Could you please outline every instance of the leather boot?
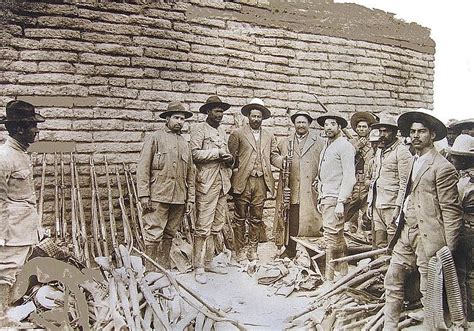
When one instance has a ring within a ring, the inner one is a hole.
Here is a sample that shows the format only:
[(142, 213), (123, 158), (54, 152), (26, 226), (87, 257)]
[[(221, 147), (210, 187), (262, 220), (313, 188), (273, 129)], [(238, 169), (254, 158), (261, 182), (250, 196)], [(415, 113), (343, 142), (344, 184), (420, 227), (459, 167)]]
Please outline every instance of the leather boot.
[(170, 252), (172, 244), (172, 239), (163, 239), (158, 249), (157, 260), (160, 265), (164, 268), (168, 270), (172, 269), (171, 268), (170, 263)]
[[(340, 276), (344, 276), (347, 275), (348, 271), (348, 262), (340, 262), (338, 267)], [(342, 246), (339, 250), (338, 254), (338, 258), (341, 258), (346, 256), (347, 254), (347, 246), (345, 242), (344, 242)]]
[(330, 262), (334, 257), (334, 252), (333, 248), (327, 247), (326, 248), (326, 260), (325, 275), (325, 279), (328, 281), (332, 281), (334, 278), (334, 270), (333, 266)]
[(258, 256), (257, 252), (260, 235), (261, 222), (249, 222), (249, 248), (247, 253), (247, 257), (249, 261), (254, 261), (258, 259)]
[(206, 272), (210, 272), (218, 274), (227, 274), (227, 272), (226, 268), (215, 263), (213, 260), (215, 253), (215, 244), (216, 238), (213, 234), (207, 238), (206, 249), (205, 260), (204, 269)]
[(384, 325), (383, 330), (389, 331), (394, 330), (394, 331), (398, 330), (398, 325), (401, 312), (403, 303), (403, 300), (399, 300), (391, 297), (387, 297), (384, 308)]
[(376, 230), (375, 233), (375, 244), (377, 248), (382, 248), (387, 246), (387, 232), (383, 230)]
[(246, 259), (245, 244), (245, 222), (241, 223), (238, 221), (234, 221), (233, 225), (234, 239), (234, 247), (236, 255), (236, 261), (240, 263)]
[[(153, 261), (157, 262), (157, 257), (159, 244), (154, 243), (150, 243), (145, 245), (145, 254), (149, 256)], [(156, 270), (156, 268), (152, 263), (147, 260), (145, 262), (145, 267), (147, 271), (152, 271)]]
[(203, 284), (207, 284), (207, 278), (205, 274), (204, 265), (204, 259), (206, 248), (206, 237), (196, 236), (194, 244), (194, 261), (195, 275), (195, 279), (198, 283)]

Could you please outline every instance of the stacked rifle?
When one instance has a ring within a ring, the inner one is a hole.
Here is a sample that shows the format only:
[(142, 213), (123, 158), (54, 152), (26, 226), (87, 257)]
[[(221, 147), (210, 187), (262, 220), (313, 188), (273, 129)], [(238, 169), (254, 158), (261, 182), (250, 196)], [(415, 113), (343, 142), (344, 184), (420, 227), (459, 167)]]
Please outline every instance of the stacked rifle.
[[(90, 267), (95, 257), (106, 256), (119, 256), (118, 248), (120, 243), (124, 243), (128, 247), (134, 246), (144, 251), (142, 214), (135, 181), (130, 166), (125, 164), (109, 166), (105, 156), (101, 165), (106, 174), (100, 178), (105, 179), (105, 185), (100, 186), (97, 166), (92, 155), (89, 160), (89, 186), (81, 180), (74, 153), (54, 153), (54, 237), (59, 245), (67, 247), (79, 261)], [(47, 163), (47, 156), (43, 153), (40, 196), (38, 208), (41, 223), (43, 217), (45, 179)], [(116, 213), (120, 213), (120, 217), (116, 217)], [(90, 190), (90, 195), (86, 193)]]

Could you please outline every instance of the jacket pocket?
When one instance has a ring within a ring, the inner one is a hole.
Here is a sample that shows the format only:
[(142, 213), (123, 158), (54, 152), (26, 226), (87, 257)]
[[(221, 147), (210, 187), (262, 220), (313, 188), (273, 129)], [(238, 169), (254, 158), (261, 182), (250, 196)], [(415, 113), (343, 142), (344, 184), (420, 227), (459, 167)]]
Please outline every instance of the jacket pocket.
[(161, 170), (164, 168), (166, 160), (166, 156), (168, 154), (165, 152), (158, 152), (154, 154), (153, 162), (152, 165), (154, 170)]

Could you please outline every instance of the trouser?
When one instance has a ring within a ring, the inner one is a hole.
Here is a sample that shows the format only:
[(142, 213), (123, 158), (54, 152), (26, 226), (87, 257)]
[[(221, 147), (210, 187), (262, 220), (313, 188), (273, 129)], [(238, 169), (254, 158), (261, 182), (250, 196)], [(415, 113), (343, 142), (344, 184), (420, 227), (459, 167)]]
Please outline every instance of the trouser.
[(347, 207), (347, 214), (346, 219), (349, 224), (351, 228), (357, 230), (358, 226), (359, 214), (360, 211), (362, 214), (362, 219), (364, 222), (368, 222), (367, 215), (366, 216), (367, 207), (368, 187), (366, 184), (365, 180), (363, 181), (358, 181), (354, 186), (350, 200)]
[(246, 184), (245, 188), (241, 194), (234, 194), (234, 218), (233, 223), (235, 247), (236, 251), (242, 250), (245, 245), (245, 230), (246, 221), (248, 221), (249, 229), (249, 239), (251, 246), (257, 247), (259, 239), (259, 231), (263, 224), (262, 220), (263, 216), (264, 203), (267, 193), (267, 189), (264, 178), (263, 176), (259, 177), (250, 176)]
[(472, 293), (474, 276), (473, 269), (473, 247), (474, 231), (471, 229), (466, 229), (466, 232), (462, 234), (457, 247), (453, 254), (453, 258), (455, 263), (463, 304), (464, 313), (468, 320), (473, 320), (473, 301)]
[(158, 244), (164, 239), (168, 240), (176, 237), (176, 234), (183, 219), (185, 211), (185, 204), (171, 204), (152, 201), (152, 205), (154, 211), (143, 215), (144, 231), (144, 236), (145, 244)]
[(6, 284), (12, 287), (16, 280), (16, 276), (21, 270), (27, 259), (30, 255), (32, 251), (32, 245), (27, 245), (23, 246), (0, 246), (0, 284)]
[(405, 225), (402, 230), (399, 238), (393, 249), (389, 268), (385, 277), (384, 283), (385, 289), (385, 296), (386, 300), (384, 313), (385, 317), (384, 330), (397, 330), (404, 297), (405, 279), (406, 275), (417, 266), (420, 274), (420, 291), (422, 295), (421, 301), (423, 305), (426, 293), (428, 266), (429, 258), (426, 256), (419, 233), (418, 227)]
[(226, 218), (226, 213), (228, 208), (226, 195), (222, 189), (222, 182), (219, 176), (218, 177), (211, 186), (208, 192), (204, 193), (197, 191), (196, 194), (196, 215), (195, 234), (196, 236), (207, 237), (211, 234), (218, 234), (224, 226)]
[(391, 240), (394, 236), (396, 231), (397, 225), (392, 221), (392, 217), (395, 209), (395, 207), (390, 207), (386, 208), (374, 208), (373, 214), (374, 228), (375, 234), (377, 238), (375, 238), (375, 243), (378, 248), (385, 247)]
[(296, 256), (296, 247), (297, 243), (292, 239), (291, 240), (291, 236), (296, 236), (298, 235), (299, 227), (299, 215), (300, 205), (298, 204), (292, 204), (290, 205), (289, 216), (289, 236), (290, 236), (288, 244), (286, 247), (285, 251), (288, 257), (292, 258)]

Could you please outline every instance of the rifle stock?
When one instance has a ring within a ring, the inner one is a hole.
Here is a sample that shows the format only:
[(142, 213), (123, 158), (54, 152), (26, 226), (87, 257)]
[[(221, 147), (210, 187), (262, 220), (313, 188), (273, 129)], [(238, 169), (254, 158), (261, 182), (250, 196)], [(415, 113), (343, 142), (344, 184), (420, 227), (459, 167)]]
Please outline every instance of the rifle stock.
[(125, 163), (123, 163), (123, 167), (124, 171), (125, 179), (127, 190), (129, 201), (130, 208), (131, 222), (130, 224), (134, 234), (135, 234), (135, 238), (138, 246), (141, 250), (144, 250), (145, 246), (142, 238), (141, 233), (139, 230), (139, 227), (137, 227), (137, 219), (136, 210), (133, 199), (131, 186), (130, 185), (130, 178), (129, 180), (130, 175), (126, 168)]
[(66, 240), (67, 234), (66, 210), (66, 203), (65, 199), (66, 199), (65, 191), (64, 170), (64, 163), (63, 154), (61, 151), (60, 156), (60, 173), (61, 179), (60, 194), (61, 207), (60, 205), (61, 211), (60, 217), (61, 225), (61, 237)]
[(116, 260), (119, 265), (121, 265), (120, 253), (118, 244), (117, 239), (117, 233), (116, 222), (114, 214), (113, 200), (112, 195), (112, 191), (110, 181), (110, 175), (107, 158), (105, 155), (104, 159), (106, 175), (107, 188), (108, 196), (108, 200), (109, 218), (111, 233), (112, 246), (116, 256)]
[(290, 236), (289, 233), (289, 215), (291, 199), (291, 190), (289, 186), (289, 180), (291, 169), (293, 153), (293, 140), (289, 138), (288, 143), (288, 154), (285, 158), (283, 163), (282, 176), (283, 174), (282, 183), (282, 203), (280, 207), (281, 217), (284, 223), (284, 233), (285, 245), (288, 245)]
[(61, 235), (61, 228), (59, 214), (59, 188), (58, 169), (58, 165), (57, 154), (55, 151), (54, 156), (54, 200), (55, 222), (55, 235), (56, 239), (60, 239)]
[(99, 228), (97, 211), (96, 192), (96, 187), (94, 181), (95, 181), (93, 163), (93, 157), (91, 154), (90, 159), (90, 167), (91, 189), (91, 212), (92, 224), (94, 244), (97, 256), (103, 256), (102, 249), (99, 240)]
[(91, 266), (90, 261), (90, 255), (89, 244), (87, 236), (87, 231), (84, 211), (82, 197), (80, 189), (79, 177), (77, 167), (73, 157), (73, 166), (75, 177), (75, 183), (72, 183), (76, 188), (77, 205), (80, 223), (80, 233), (82, 238), (81, 242), (83, 246), (84, 259), (87, 267), (89, 268)]
[(107, 240), (107, 232), (105, 224), (105, 220), (103, 212), (103, 210), (100, 197), (100, 192), (97, 179), (94, 162), (92, 158), (92, 166), (94, 179), (95, 191), (98, 215), (100, 233), (99, 234), (100, 242), (102, 243), (103, 251), (105, 255), (105, 256), (109, 256), (109, 252)]
[(81, 256), (81, 251), (78, 238), (77, 209), (77, 199), (76, 188), (74, 184), (75, 182), (75, 177), (73, 159), (73, 155), (74, 154), (70, 153), (70, 164), (71, 186), (71, 230), (74, 252), (75, 255), (78, 260)]

